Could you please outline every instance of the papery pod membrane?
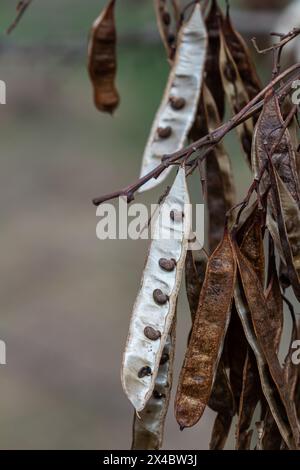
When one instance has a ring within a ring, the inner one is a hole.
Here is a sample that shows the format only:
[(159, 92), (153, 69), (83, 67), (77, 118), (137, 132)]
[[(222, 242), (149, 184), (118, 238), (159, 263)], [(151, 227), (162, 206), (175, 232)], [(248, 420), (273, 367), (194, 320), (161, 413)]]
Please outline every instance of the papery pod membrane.
[[(280, 366), (278, 358), (273, 346), (272, 341), (276, 333), (276, 325), (272, 318), (272, 314), (266, 302), (261, 284), (250, 264), (235, 244), (235, 249), (237, 257), (238, 266), (243, 288), (247, 302), (250, 311), (251, 317), (260, 348), (269, 368), (271, 376), (273, 380), (285, 410), (292, 432), (294, 444), (293, 448), (297, 447), (299, 437), (299, 433), (296, 415), (289, 398), (289, 390), (287, 384), (285, 383), (283, 371)], [(290, 439), (286, 443), (290, 445)], [(265, 395), (267, 400), (269, 398)]]
[(181, 428), (190, 427), (196, 424), (202, 415), (209, 400), (219, 361), (222, 353), (224, 340), (230, 317), (231, 304), (236, 273), (236, 266), (230, 239), (226, 229), (222, 242), (210, 257), (207, 267), (204, 284), (201, 292), (199, 304), (193, 326), (191, 337), (180, 376), (175, 403), (175, 410), (176, 418)]
[(93, 86), (95, 106), (101, 111), (113, 114), (119, 103), (119, 95), (115, 85), (115, 81), (117, 66), (116, 49), (117, 37), (115, 25), (114, 11), (115, 5), (115, 0), (111, 0), (94, 23), (91, 30), (88, 47), (88, 69), (91, 81)]
[[(236, 114), (249, 102), (249, 97), (236, 64), (227, 45), (222, 29), (220, 32), (221, 45), (220, 52), (220, 69), (224, 90), (233, 113)], [(237, 127), (237, 132), (248, 163), (251, 165), (251, 146), (253, 131), (253, 119), (251, 118)]]
[[(180, 150), (184, 145), (194, 121), (201, 89), (207, 43), (207, 35), (201, 12), (200, 5), (196, 4), (190, 19), (182, 27), (179, 33), (175, 59), (161, 104), (155, 118), (144, 153), (140, 175), (141, 177), (154, 169), (161, 161), (162, 156)], [(140, 188), (140, 192), (156, 186), (171, 172), (171, 166), (156, 179), (151, 180)]]
[(132, 450), (157, 450), (162, 447), (165, 423), (167, 413), (170, 399), (173, 375), (173, 367), (175, 351), (176, 323), (176, 319), (174, 316), (173, 324), (167, 338), (157, 376), (153, 393), (146, 405), (138, 416), (135, 412), (133, 427), (133, 435)]
[(125, 392), (135, 408), (139, 412), (144, 408), (153, 391), (163, 350), (174, 315), (178, 293), (181, 281), (189, 239), (191, 219), (188, 190), (186, 184), (185, 172), (184, 168), (180, 168), (172, 188), (161, 205), (153, 229), (153, 237), (147, 259), (139, 292), (133, 310), (126, 347), (123, 358), (122, 375), (122, 384)]
[(222, 10), (220, 9), (216, 0), (212, 0), (210, 9), (205, 21), (208, 37), (208, 45), (206, 62), (205, 67), (206, 75), (205, 80), (217, 106), (220, 118), (222, 120), (224, 116), (225, 106), (225, 97), (219, 65), (220, 45), (220, 19), (223, 15)]
[[(257, 122), (254, 134), (252, 146), (252, 169), (256, 178), (259, 178), (261, 170), (268, 160), (268, 156), (267, 151), (270, 152), (273, 146), (277, 144), (275, 151), (271, 156), (272, 162), (280, 177), (295, 201), (299, 206), (300, 189), (296, 163), (296, 156), (293, 147), (290, 134), (287, 128), (277, 145), (278, 140), (281, 135), (284, 122), (282, 117), (277, 95), (272, 89), (265, 97), (263, 109)], [(261, 186), (266, 189), (270, 181), (266, 171), (263, 177)], [(273, 216), (276, 214), (272, 206)]]
[[(298, 206), (277, 172), (273, 164), (270, 164), (269, 169), (269, 173), (272, 186), (272, 195), (273, 203), (276, 209), (276, 215), (278, 227), (278, 231), (280, 238), (281, 251), (283, 254), (287, 270), (287, 273), (295, 294), (298, 300), (300, 299), (300, 284), (299, 280), (300, 272), (300, 212)], [(272, 228), (270, 232), (272, 236)], [(276, 245), (276, 239), (274, 241)]]
[(254, 98), (261, 90), (261, 84), (258, 75), (257, 75), (255, 66), (251, 58), (249, 49), (242, 37), (234, 27), (231, 20), (228, 7), (226, 16), (222, 18), (221, 24), (222, 30), (227, 46), (238, 69), (241, 78), (250, 100)]

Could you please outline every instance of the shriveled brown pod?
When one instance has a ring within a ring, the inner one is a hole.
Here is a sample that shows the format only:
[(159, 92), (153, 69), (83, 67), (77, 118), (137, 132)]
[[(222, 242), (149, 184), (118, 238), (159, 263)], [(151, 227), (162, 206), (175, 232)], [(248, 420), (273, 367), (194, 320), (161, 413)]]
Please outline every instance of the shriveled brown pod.
[(168, 358), (160, 362), (157, 376), (155, 382), (154, 390), (144, 409), (137, 415), (135, 412), (133, 426), (133, 433), (132, 450), (157, 450), (162, 447), (165, 422), (169, 404), (172, 385), (174, 355), (175, 351), (176, 321), (175, 317), (170, 332), (167, 338), (163, 352), (163, 356)]
[[(221, 45), (220, 52), (220, 68), (223, 85), (225, 92), (227, 98), (233, 113), (234, 114), (238, 113), (249, 101), (249, 97), (245, 86), (241, 78), (239, 71), (226, 42), (222, 29), (220, 32)], [(253, 131), (253, 119), (251, 118), (236, 128), (237, 132), (248, 163), (251, 167), (251, 146)]]
[(168, 0), (154, 0), (154, 6), (155, 10), (158, 29), (164, 46), (166, 50), (168, 59), (171, 63), (174, 57), (176, 46), (176, 38), (171, 29), (172, 17), (171, 13), (168, 7)]
[(222, 351), (224, 339), (230, 318), (230, 312), (236, 272), (236, 266), (230, 239), (226, 229), (222, 241), (210, 258), (208, 263), (204, 282), (188, 348), (180, 376), (175, 403), (175, 410), (176, 418), (181, 428), (190, 427), (196, 424), (202, 415), (210, 397), (215, 376)]
[(235, 244), (235, 250), (242, 284), (251, 315), (252, 320), (257, 339), (269, 368), (270, 372), (284, 408), (287, 416), (294, 440), (294, 446), (297, 447), (299, 436), (299, 431), (295, 412), (289, 398), (289, 393), (287, 384), (285, 383), (283, 371), (281, 368), (278, 358), (273, 346), (273, 339), (276, 334), (277, 325), (273, 321), (260, 282), (250, 264)]
[(213, 427), (209, 446), (210, 450), (222, 450), (224, 447), (229, 434), (233, 418), (236, 411), (236, 406), (235, 401), (229, 380), (227, 374), (224, 362), (221, 357), (216, 374), (211, 395), (208, 404), (209, 407), (217, 413)]
[(225, 106), (225, 97), (219, 65), (220, 45), (220, 19), (223, 15), (222, 11), (219, 6), (216, 0), (212, 0), (210, 9), (205, 21), (208, 37), (208, 47), (205, 67), (206, 75), (205, 77), (206, 83), (217, 105), (220, 118), (222, 120), (224, 116)]
[(251, 57), (249, 49), (245, 41), (233, 25), (231, 20), (229, 8), (228, 7), (226, 17), (222, 17), (221, 26), (224, 37), (229, 50), (236, 65), (250, 100), (252, 99), (261, 91), (261, 85), (260, 80), (257, 74), (256, 69)]
[[(271, 152), (273, 146), (276, 145), (276, 149), (271, 156), (272, 162), (280, 177), (299, 207), (300, 195), (300, 188), (297, 170), (296, 157), (290, 134), (287, 128), (281, 138), (281, 135), (284, 122), (282, 116), (277, 95), (272, 89), (265, 97), (263, 109), (257, 122), (254, 135), (252, 147), (252, 167), (255, 177), (259, 178), (262, 169), (268, 160), (268, 152)], [(261, 186), (266, 189), (270, 181), (267, 172), (265, 172), (262, 180), (263, 184)], [(278, 143), (279, 137), (281, 141)], [(276, 211), (273, 215), (276, 216)]]
[(115, 80), (117, 67), (116, 48), (117, 38), (114, 14), (115, 0), (110, 0), (100, 15), (93, 24), (90, 35), (88, 49), (88, 69), (93, 88), (95, 105), (100, 111), (107, 112), (111, 114), (115, 111), (119, 103), (119, 95), (115, 85)]

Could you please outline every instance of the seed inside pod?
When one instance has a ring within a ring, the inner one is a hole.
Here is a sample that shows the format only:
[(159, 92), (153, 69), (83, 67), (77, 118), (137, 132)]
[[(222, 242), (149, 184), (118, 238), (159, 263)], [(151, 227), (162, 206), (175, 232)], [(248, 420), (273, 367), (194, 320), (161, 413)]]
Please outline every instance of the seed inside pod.
[(154, 399), (160, 399), (165, 398), (165, 394), (161, 393), (156, 390), (155, 391), (154, 389), (153, 394)]
[(168, 295), (164, 294), (160, 289), (155, 289), (153, 292), (153, 297), (156, 303), (160, 305), (162, 305), (166, 304), (169, 298)]
[(177, 222), (182, 220), (184, 216), (184, 213), (180, 211), (175, 210), (171, 210), (170, 213), (170, 217), (172, 221), (176, 221)]
[(168, 41), (169, 45), (170, 45), (174, 44), (175, 40), (176, 39), (174, 34), (170, 33), (168, 36)]
[(170, 272), (174, 270), (176, 266), (176, 261), (175, 259), (171, 259), (161, 258), (159, 261), (159, 266), (164, 270)]
[(166, 352), (162, 354), (160, 362), (160, 365), (164, 365), (165, 363), (169, 361), (170, 358), (168, 352), (167, 354)]
[(143, 367), (139, 370), (138, 375), (139, 378), (143, 378), (143, 377), (152, 375), (152, 371), (150, 367), (149, 366), (145, 366)]
[(165, 127), (158, 127), (157, 132), (159, 137), (162, 138), (169, 138), (172, 133), (172, 128), (169, 126)]
[(172, 96), (170, 97), (170, 101), (171, 107), (175, 110), (180, 110), (185, 106), (186, 102), (186, 100), (185, 99), (181, 97), (176, 97)]
[(168, 26), (170, 25), (171, 21), (171, 17), (169, 13), (165, 11), (162, 16), (162, 19), (165, 25)]
[(155, 330), (155, 329), (149, 326), (147, 326), (146, 328), (145, 326), (144, 332), (145, 336), (149, 339), (154, 341), (159, 339), (161, 336), (161, 332), (159, 330)]

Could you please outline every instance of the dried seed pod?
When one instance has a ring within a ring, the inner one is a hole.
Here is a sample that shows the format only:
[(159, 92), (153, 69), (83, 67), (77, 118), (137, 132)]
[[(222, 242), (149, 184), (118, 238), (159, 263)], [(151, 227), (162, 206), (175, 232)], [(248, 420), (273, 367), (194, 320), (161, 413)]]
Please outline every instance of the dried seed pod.
[[(289, 279), (291, 282), (296, 297), (300, 300), (300, 282), (299, 278), (300, 274), (300, 248), (299, 244), (300, 236), (300, 214), (299, 207), (274, 167), (270, 162), (269, 169), (269, 174), (272, 186), (272, 197), (276, 212), (276, 216), (278, 227), (278, 231), (280, 238), (280, 244), (282, 248), (283, 257), (286, 264)], [(273, 225), (271, 230), (268, 224), (268, 227), (273, 237), (272, 229), (277, 232), (277, 227)], [(277, 247), (278, 239), (275, 237), (274, 243), (275, 243)], [(293, 223), (288, 226), (287, 221), (292, 221)]]
[[(243, 107), (249, 101), (249, 97), (247, 91), (239, 73), (237, 66), (228, 47), (224, 35), (224, 33), (221, 29), (220, 34), (220, 68), (223, 85), (229, 103), (234, 114), (240, 111)], [(241, 125), (237, 127), (237, 132), (239, 136), (242, 146), (247, 158), (247, 162), (251, 165), (251, 150), (248, 143), (252, 136), (253, 132), (253, 119), (251, 118)]]
[[(271, 151), (272, 147), (277, 144), (276, 149), (271, 157), (274, 166), (277, 171), (279, 176), (298, 205), (300, 201), (300, 189), (297, 171), (296, 158), (288, 128), (286, 129), (279, 143), (277, 143), (281, 135), (284, 122), (281, 113), (277, 95), (272, 89), (265, 98), (263, 109), (257, 122), (253, 139), (252, 154), (252, 167), (255, 177), (259, 177), (261, 170), (268, 160), (268, 156), (267, 151)], [(264, 190), (268, 187), (270, 180), (265, 171), (262, 185)], [(277, 213), (273, 209), (274, 215)]]
[(219, 363), (211, 394), (208, 405), (210, 408), (218, 413), (214, 423), (209, 448), (212, 450), (221, 450), (224, 448), (230, 429), (233, 417), (235, 413), (236, 409), (235, 401), (229, 380), (225, 368), (222, 358)]
[(228, 8), (225, 18), (223, 16), (221, 21), (222, 27), (222, 31), (228, 48), (236, 65), (245, 88), (250, 99), (252, 99), (261, 91), (261, 84), (257, 74), (255, 66), (251, 58), (249, 50), (242, 36), (237, 32), (232, 23)]
[(154, 0), (154, 6), (155, 10), (158, 29), (164, 46), (166, 50), (168, 58), (171, 62), (173, 59), (175, 50), (170, 46), (169, 36), (170, 34), (171, 16), (168, 10), (167, 0)]
[(175, 345), (175, 338), (176, 320), (175, 317), (170, 333), (167, 338), (162, 357), (167, 357), (166, 361), (160, 363), (155, 383), (155, 388), (152, 396), (147, 403), (146, 407), (140, 413), (138, 417), (135, 412), (133, 427), (133, 435), (132, 450), (158, 450), (162, 447), (165, 420), (169, 404), (172, 384), (173, 368)]
[(209, 11), (205, 22), (208, 36), (208, 45), (206, 62), (205, 67), (206, 74), (205, 79), (207, 85), (211, 93), (218, 108), (218, 112), (221, 120), (223, 120), (225, 108), (225, 97), (219, 65), (220, 45), (220, 19), (223, 15), (222, 11), (219, 7), (216, 0), (212, 0), (210, 11)]
[[(186, 255), (190, 230), (190, 213), (186, 208), (189, 203), (189, 197), (186, 182), (184, 169), (180, 168), (178, 174), (172, 187), (161, 206), (153, 228), (153, 236), (144, 272), (140, 290), (134, 306), (128, 337), (123, 359), (122, 374), (122, 385), (129, 399), (138, 412), (144, 408), (154, 389), (155, 381), (167, 336), (174, 317), (176, 302)], [(162, 257), (168, 259), (174, 258), (176, 262), (176, 268), (172, 271), (159, 270), (159, 261)], [(174, 207), (185, 212), (185, 216), (181, 222), (176, 223), (172, 222), (169, 216), (170, 212)], [(153, 285), (168, 296), (168, 301), (163, 304), (155, 302), (153, 296)], [(145, 327), (150, 325), (155, 330), (161, 332), (161, 337), (155, 341), (148, 338), (143, 334)], [(138, 379), (138, 372), (142, 366), (150, 366), (153, 375)]]
[[(289, 395), (288, 388), (285, 382), (283, 372), (279, 363), (278, 358), (273, 346), (273, 338), (275, 337), (277, 325), (272, 320), (272, 316), (265, 298), (260, 281), (248, 261), (240, 251), (235, 244), (235, 250), (243, 289), (251, 315), (253, 325), (262, 354), (265, 358), (281, 402), (283, 406), (292, 432), (293, 440), (291, 444), (291, 439), (285, 435), (283, 437), (288, 445), (294, 448), (298, 445), (299, 433), (295, 411), (289, 399)], [(278, 413), (274, 413), (275, 420)], [(279, 427), (283, 422), (277, 423)], [(267, 401), (268, 396), (265, 394)]]
[[(191, 317), (193, 322), (195, 317), (199, 301), (201, 291), (204, 281), (205, 274), (207, 262), (207, 256), (204, 251), (199, 252), (201, 253), (196, 253), (192, 250), (188, 250), (185, 262), (185, 279), (187, 296), (190, 309)], [(198, 266), (198, 271), (196, 265), (196, 259)], [(199, 267), (200, 267), (201, 271), (199, 274)]]
[(114, 15), (115, 0), (110, 0), (108, 4), (94, 23), (90, 35), (88, 49), (88, 68), (91, 81), (93, 85), (94, 97), (94, 101), (97, 108), (101, 111), (113, 113), (119, 103), (119, 95), (115, 85), (115, 79), (117, 66), (116, 53), (116, 44), (117, 40)]
[[(182, 148), (194, 121), (202, 83), (202, 78), (205, 59), (207, 40), (205, 26), (203, 21), (199, 4), (197, 4), (190, 18), (182, 27), (177, 41), (178, 45), (173, 65), (162, 101), (153, 123), (152, 127), (144, 153), (141, 171), (141, 176), (143, 176), (155, 168), (161, 161), (161, 156), (173, 152)], [(165, 179), (171, 168), (167, 168), (157, 179), (153, 179), (141, 187), (140, 191), (152, 188)], [(161, 139), (157, 137), (157, 128), (164, 128), (168, 126), (172, 126), (172, 135), (166, 139)], [(179, 108), (174, 109), (174, 103), (178, 103), (179, 98)]]
[(223, 239), (209, 260), (207, 267), (204, 285), (201, 292), (199, 304), (194, 323), (191, 337), (181, 372), (176, 396), (175, 407), (176, 418), (181, 428), (190, 427), (196, 424), (202, 415), (209, 400), (220, 357), (222, 352), (224, 339), (229, 322), (231, 305), (236, 272), (236, 267), (229, 235), (226, 230)]

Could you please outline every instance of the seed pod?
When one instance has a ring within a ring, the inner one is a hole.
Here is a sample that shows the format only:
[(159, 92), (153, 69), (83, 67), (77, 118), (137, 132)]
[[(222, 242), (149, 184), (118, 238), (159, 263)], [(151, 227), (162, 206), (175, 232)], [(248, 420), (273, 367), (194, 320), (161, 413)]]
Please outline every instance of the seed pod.
[[(267, 364), (275, 386), (278, 393), (280, 402), (284, 408), (292, 433), (293, 439), (284, 432), (284, 438), (287, 444), (293, 448), (297, 447), (299, 437), (299, 433), (295, 411), (289, 399), (289, 393), (288, 388), (285, 382), (283, 372), (280, 366), (277, 355), (272, 343), (276, 333), (276, 326), (273, 321), (260, 282), (250, 264), (235, 244), (235, 250), (237, 257), (238, 266), (242, 284), (245, 295), (249, 308), (253, 325), (260, 349), (261, 349), (260, 355), (262, 354)], [(282, 421), (278, 420), (278, 427), (282, 425)], [(275, 420), (277, 416), (277, 411), (274, 415)], [(269, 395), (265, 394), (268, 401)]]
[[(284, 121), (281, 114), (278, 99), (275, 93), (271, 90), (265, 98), (264, 106), (256, 125), (253, 141), (252, 152), (252, 168), (255, 177), (259, 177), (261, 170), (268, 160), (267, 151), (271, 151), (272, 147), (276, 144), (281, 134)], [(291, 142), (291, 138), (288, 129), (284, 133), (274, 152), (271, 157), (274, 166), (277, 171), (279, 176), (298, 205), (300, 201), (300, 187), (297, 173), (296, 156)], [(270, 180), (266, 172), (265, 173), (262, 182), (262, 189), (264, 190), (268, 187)], [(277, 214), (273, 207), (273, 216)]]
[(206, 62), (205, 66), (206, 76), (205, 78), (206, 84), (212, 95), (217, 106), (220, 119), (222, 120), (224, 116), (225, 106), (225, 97), (219, 65), (220, 45), (220, 19), (223, 15), (222, 11), (219, 7), (216, 0), (212, 0), (210, 11), (209, 11), (205, 22), (208, 36), (208, 45)]
[[(299, 278), (300, 274), (300, 248), (299, 244), (300, 236), (300, 212), (298, 206), (277, 172), (274, 166), (270, 162), (269, 170), (269, 174), (272, 186), (272, 195), (273, 205), (275, 206), (278, 229), (282, 251), (286, 265), (289, 279), (290, 279), (296, 297), (300, 300), (300, 282)], [(272, 230), (278, 230), (274, 225), (270, 231), (273, 237)], [(275, 238), (274, 242), (278, 244), (278, 239)], [(288, 221), (292, 221), (292, 224), (287, 224)]]
[[(196, 113), (202, 82), (202, 78), (205, 59), (207, 40), (205, 26), (203, 21), (199, 4), (197, 4), (190, 18), (182, 27), (177, 41), (178, 45), (173, 65), (162, 101), (153, 123), (152, 127), (144, 153), (140, 175), (143, 176), (156, 167), (161, 161), (162, 155), (171, 153), (182, 148), (185, 142), (194, 120)], [(167, 175), (172, 169), (168, 168), (156, 179), (151, 180), (140, 188), (140, 192), (149, 189), (159, 184)], [(166, 127), (168, 126), (172, 127), (172, 134), (166, 139), (162, 139), (157, 136), (157, 129)], [(179, 106), (174, 109), (174, 103), (180, 99)]]
[(154, 0), (154, 6), (155, 10), (158, 29), (164, 46), (166, 50), (168, 58), (171, 62), (173, 59), (175, 50), (170, 46), (169, 37), (170, 33), (171, 17), (169, 10), (168, 12), (167, 0)]
[(174, 316), (174, 321), (170, 333), (167, 338), (162, 357), (164, 356), (169, 359), (160, 364), (156, 378), (154, 391), (145, 408), (140, 413), (138, 417), (135, 412), (133, 427), (133, 435), (132, 450), (157, 450), (161, 448), (163, 440), (164, 426), (170, 398), (172, 383), (174, 355), (175, 349), (175, 338), (176, 320)]
[[(221, 29), (220, 34), (221, 43), (220, 52), (220, 70), (224, 89), (229, 103), (234, 114), (240, 111), (246, 102), (248, 104), (249, 98), (247, 91), (239, 73), (237, 66), (228, 47), (224, 35), (224, 33)], [(237, 127), (237, 132), (247, 158), (247, 162), (251, 165), (251, 150), (248, 143), (252, 136), (253, 132), (253, 119), (251, 118), (241, 125)]]
[(119, 95), (115, 85), (115, 79), (117, 66), (116, 53), (116, 44), (117, 40), (114, 15), (115, 0), (110, 0), (108, 4), (94, 23), (90, 35), (88, 50), (88, 69), (94, 92), (94, 101), (96, 106), (100, 111), (107, 112), (112, 114), (119, 104)]
[(233, 417), (235, 413), (236, 409), (235, 401), (229, 380), (225, 368), (222, 358), (219, 363), (212, 391), (208, 405), (210, 408), (218, 413), (214, 423), (210, 442), (209, 446), (210, 450), (221, 450), (224, 448), (230, 429)]
[(222, 31), (228, 48), (236, 65), (249, 98), (252, 99), (261, 91), (261, 84), (259, 79), (247, 45), (242, 37), (236, 30), (232, 24), (228, 8), (225, 18), (223, 16), (221, 21), (222, 27)]
[[(189, 197), (185, 177), (185, 170), (180, 168), (172, 188), (161, 205), (153, 229), (153, 236), (143, 275), (141, 286), (134, 307), (126, 346), (123, 359), (122, 376), (122, 384), (125, 392), (135, 408), (139, 412), (144, 408), (154, 389), (155, 381), (167, 336), (174, 317), (176, 302), (186, 255), (190, 230), (190, 214), (188, 209)], [(159, 268), (159, 261), (163, 258), (176, 260), (176, 268), (170, 272)], [(154, 341), (145, 336), (144, 329), (150, 326), (161, 333), (161, 337)], [(175, 207), (186, 215), (180, 222), (172, 222), (169, 216), (170, 212)], [(164, 303), (155, 301), (153, 294), (154, 287), (168, 296), (168, 301)], [(149, 366), (152, 372), (152, 376), (146, 376), (142, 379), (138, 377), (138, 371), (144, 366)]]
[(202, 415), (209, 400), (220, 357), (222, 352), (224, 339), (230, 318), (230, 311), (236, 272), (236, 267), (230, 239), (228, 234), (225, 230), (224, 238), (209, 260), (204, 283), (201, 293), (199, 304), (194, 323), (191, 337), (181, 372), (176, 396), (175, 407), (176, 418), (181, 428), (190, 427), (196, 424)]

